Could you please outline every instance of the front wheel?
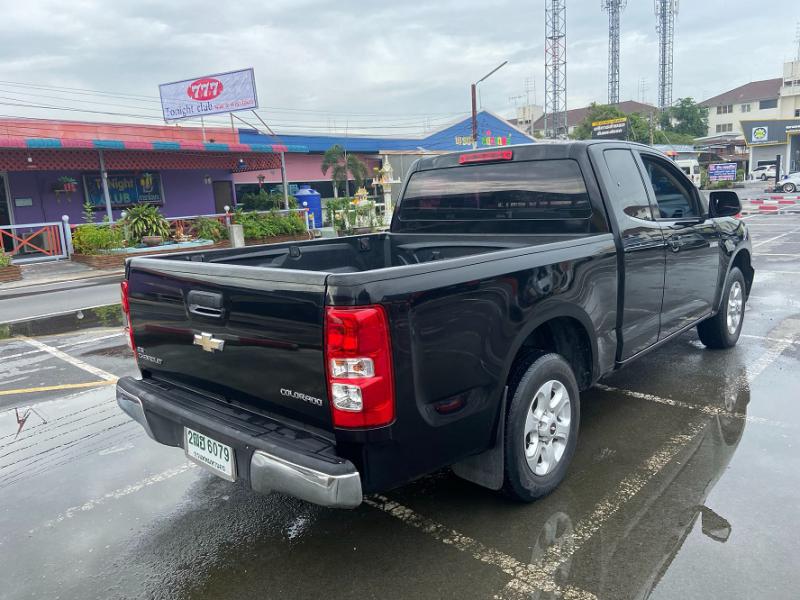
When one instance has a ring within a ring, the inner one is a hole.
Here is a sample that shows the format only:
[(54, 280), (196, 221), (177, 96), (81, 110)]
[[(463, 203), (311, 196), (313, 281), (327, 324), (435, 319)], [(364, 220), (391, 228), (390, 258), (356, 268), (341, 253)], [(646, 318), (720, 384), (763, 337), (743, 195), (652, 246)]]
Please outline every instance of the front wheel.
[(793, 183), (787, 183), (782, 186), (783, 191), (787, 193), (792, 193), (796, 191), (796, 185)]
[(551, 353), (540, 356), (529, 365), (517, 382), (512, 381), (509, 391), (511, 398), (507, 412), (505, 434), (505, 457), (504, 490), (506, 494), (518, 500), (530, 502), (552, 492), (564, 478), (574, 453), (577, 441), (580, 413), (579, 389), (571, 367), (561, 355)]
[(746, 285), (742, 273), (737, 267), (733, 267), (728, 276), (723, 292), (722, 304), (718, 313), (698, 324), (697, 329), (701, 342), (706, 346), (713, 349), (723, 349), (733, 347), (737, 342), (739, 338), (744, 319), (746, 296)]

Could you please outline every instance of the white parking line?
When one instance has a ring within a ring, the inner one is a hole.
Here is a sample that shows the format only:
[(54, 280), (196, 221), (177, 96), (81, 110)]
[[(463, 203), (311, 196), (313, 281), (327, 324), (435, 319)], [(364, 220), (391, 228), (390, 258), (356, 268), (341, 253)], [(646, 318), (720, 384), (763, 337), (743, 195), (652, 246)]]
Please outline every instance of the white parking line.
[[(90, 511), (110, 500), (115, 500), (134, 493), (140, 491), (145, 488), (172, 478), (194, 468), (196, 464), (189, 462), (184, 464), (151, 476), (132, 484), (107, 493), (97, 498), (92, 499), (81, 505), (69, 508), (55, 518), (45, 523), (42, 528), (50, 528), (66, 520), (73, 518), (76, 514), (83, 513)], [(30, 529), (29, 534), (34, 533), (37, 529)]]
[(698, 404), (681, 401), (636, 391), (621, 389), (601, 384), (597, 384), (593, 387), (604, 392), (622, 394), (634, 398), (673, 407), (686, 409), (702, 413), (712, 417), (719, 416), (731, 417), (745, 420), (749, 423), (754, 423), (783, 428), (794, 428), (794, 425), (787, 423), (754, 416), (738, 412), (730, 412), (721, 406)]
[(567, 598), (580, 599), (593, 599), (597, 596), (575, 587), (562, 587), (556, 584), (551, 576), (545, 576), (541, 570), (532, 568), (511, 556), (493, 548), (489, 547), (474, 539), (422, 516), (407, 507), (380, 495), (365, 498), (365, 503), (431, 536), (446, 545), (471, 555), (475, 559), (498, 568), (503, 572), (512, 577), (512, 583), (508, 584), (515, 592), (529, 594), (538, 590)]
[[(71, 348), (76, 346), (89, 344), (124, 335), (124, 331), (111, 334), (63, 344), (60, 344), (55, 348), (60, 349)], [(42, 349), (35, 349), (11, 355), (4, 356), (0, 356), (0, 359), (5, 360), (10, 360), (44, 352)]]
[(753, 244), (753, 248), (755, 248), (771, 242), (775, 241), (784, 237), (798, 232), (800, 228), (795, 228), (795, 229), (766, 240)]
[(108, 372), (93, 366), (56, 348), (34, 339), (23, 336), (19, 336), (16, 338), (34, 347), (50, 354), (70, 364), (105, 380), (112, 381), (116, 381), (118, 377)]
[(755, 253), (755, 255), (760, 257), (764, 256), (769, 257), (787, 257), (800, 258), (800, 254), (780, 253), (762, 253), (758, 252), (760, 253)]

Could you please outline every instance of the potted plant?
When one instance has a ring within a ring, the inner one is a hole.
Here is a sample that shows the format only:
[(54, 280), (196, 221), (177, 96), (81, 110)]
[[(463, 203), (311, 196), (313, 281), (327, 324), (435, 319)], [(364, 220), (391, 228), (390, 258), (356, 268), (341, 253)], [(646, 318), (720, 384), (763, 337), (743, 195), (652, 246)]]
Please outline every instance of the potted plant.
[(135, 243), (141, 243), (147, 246), (157, 246), (170, 237), (170, 226), (168, 222), (155, 206), (144, 204), (131, 207), (122, 222), (131, 241)]
[(22, 279), (20, 266), (11, 264), (11, 257), (7, 254), (5, 252), (0, 244), (0, 283), (15, 281)]

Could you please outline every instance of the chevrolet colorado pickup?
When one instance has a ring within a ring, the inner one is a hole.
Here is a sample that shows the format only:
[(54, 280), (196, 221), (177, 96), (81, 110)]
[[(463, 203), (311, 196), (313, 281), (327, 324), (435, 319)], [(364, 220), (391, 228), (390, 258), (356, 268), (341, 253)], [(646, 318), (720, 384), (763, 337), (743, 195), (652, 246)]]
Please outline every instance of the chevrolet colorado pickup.
[(187, 457), (227, 480), (244, 479), (255, 492), (279, 491), (325, 506), (356, 507), (365, 493), (385, 491), (447, 466), (466, 479), (527, 502), (549, 493), (564, 478), (578, 441), (581, 392), (605, 375), (696, 326), (701, 341), (710, 348), (727, 348), (737, 343), (754, 274), (749, 236), (735, 192), (713, 191), (708, 202), (674, 162), (649, 147), (623, 142), (602, 141), (527, 145), (444, 155), (418, 160), (408, 174), (388, 233), (128, 259), (121, 300), (141, 378), (120, 378), (116, 401), (158, 443), (184, 448)]

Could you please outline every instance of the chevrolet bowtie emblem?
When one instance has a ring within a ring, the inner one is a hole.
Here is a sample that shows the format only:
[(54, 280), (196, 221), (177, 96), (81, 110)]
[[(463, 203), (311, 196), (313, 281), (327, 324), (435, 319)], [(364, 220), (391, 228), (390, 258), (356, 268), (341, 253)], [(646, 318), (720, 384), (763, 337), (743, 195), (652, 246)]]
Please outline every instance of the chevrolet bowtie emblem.
[(223, 351), (225, 342), (223, 340), (214, 338), (211, 333), (203, 332), (199, 334), (195, 334), (193, 344), (201, 347), (205, 352)]

